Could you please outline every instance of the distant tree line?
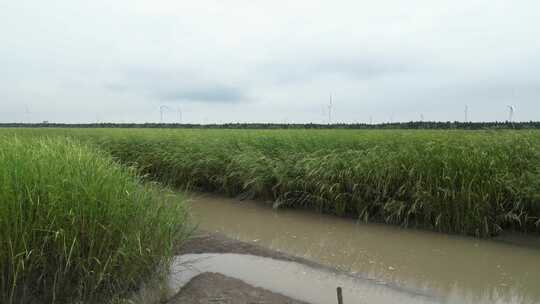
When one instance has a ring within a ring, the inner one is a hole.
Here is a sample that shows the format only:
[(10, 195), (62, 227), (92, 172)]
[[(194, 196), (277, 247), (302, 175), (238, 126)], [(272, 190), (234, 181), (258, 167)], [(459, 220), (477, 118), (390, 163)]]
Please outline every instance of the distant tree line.
[(265, 123), (236, 123), (214, 124), (189, 124), (167, 123), (96, 123), (76, 124), (54, 123), (0, 123), (0, 127), (31, 128), (172, 128), (188, 128), (227, 129), (465, 129), (469, 130), (492, 129), (540, 129), (540, 121), (518, 122), (511, 122), (507, 121), (499, 122), (456, 122), (416, 121), (406, 122), (385, 123), (377, 124), (353, 123), (318, 124), (316, 123), (295, 124)]

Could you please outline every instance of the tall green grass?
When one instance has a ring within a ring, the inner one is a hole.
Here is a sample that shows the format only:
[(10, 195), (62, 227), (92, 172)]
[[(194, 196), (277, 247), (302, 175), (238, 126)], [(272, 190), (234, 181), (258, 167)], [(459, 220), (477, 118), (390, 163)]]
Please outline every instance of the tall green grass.
[(445, 232), (486, 236), (494, 235), (506, 229), (525, 231), (540, 231), (540, 131), (409, 131), (381, 130), (365, 131), (343, 130), (117, 130), (110, 129), (75, 130), (18, 130), (17, 132), (71, 136), (96, 144), (124, 163), (136, 165), (154, 179), (176, 186), (186, 186), (208, 191), (217, 191), (232, 195), (273, 200), (276, 206), (290, 206), (310, 208), (333, 214), (354, 216), (366, 221), (378, 221), (410, 227), (420, 227)]
[(184, 239), (186, 234), (186, 210), (183, 204), (167, 200), (162, 190), (151, 185), (144, 185), (133, 170), (119, 165), (106, 153), (64, 138), (40, 138), (23, 135), (17, 136), (0, 136), (0, 303), (104, 303), (113, 296), (125, 294), (137, 288), (145, 280), (167, 265), (173, 253), (173, 247)]

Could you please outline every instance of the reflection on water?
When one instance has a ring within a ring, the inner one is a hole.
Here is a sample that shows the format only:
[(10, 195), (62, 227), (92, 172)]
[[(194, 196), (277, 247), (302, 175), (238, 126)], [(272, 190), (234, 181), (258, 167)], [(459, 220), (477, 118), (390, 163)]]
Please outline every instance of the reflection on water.
[(233, 254), (188, 254), (176, 258), (172, 268), (173, 274), (169, 280), (169, 287), (173, 290), (178, 290), (192, 278), (200, 273), (207, 272), (220, 273), (230, 277), (236, 278), (254, 286), (260, 287), (295, 299), (314, 304), (336, 303), (336, 286), (342, 287), (345, 303), (358, 303), (381, 304), (387, 303), (418, 304), (439, 303), (437, 298), (385, 285), (375, 281), (361, 279), (320, 269), (316, 269), (297, 263), (249, 255)]
[(365, 224), (346, 219), (299, 210), (273, 210), (267, 205), (251, 201), (240, 201), (217, 196), (197, 194), (192, 199), (192, 210), (201, 229), (220, 232), (243, 241), (255, 242), (263, 246), (310, 259), (326, 265), (357, 273), (361, 276), (392, 283), (401, 286), (439, 295), (448, 303), (540, 303), (540, 249), (518, 246), (505, 243), (394, 227), (380, 224)]

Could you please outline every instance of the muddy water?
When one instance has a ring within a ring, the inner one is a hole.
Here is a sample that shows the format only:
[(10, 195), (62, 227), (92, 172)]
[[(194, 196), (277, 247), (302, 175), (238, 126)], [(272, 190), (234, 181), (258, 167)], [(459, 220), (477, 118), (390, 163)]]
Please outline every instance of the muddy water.
[[(273, 210), (266, 204), (250, 201), (240, 201), (217, 196), (196, 194), (192, 198), (192, 210), (202, 229), (224, 233), (228, 236), (313, 260), (322, 264), (335, 267), (355, 273), (359, 277), (422, 292), (427, 295), (433, 295), (445, 303), (540, 303), (540, 249), (533, 246), (539, 244), (538, 239), (526, 237), (527, 246), (520, 246), (507, 243), (400, 228), (387, 225), (358, 223), (354, 221), (300, 210)], [(505, 240), (513, 241), (511, 236)]]
[(387, 303), (418, 304), (439, 303), (435, 297), (387, 285), (382, 282), (367, 280), (333, 272), (328, 270), (309, 267), (298, 263), (278, 260), (249, 255), (233, 254), (190, 254), (177, 257), (173, 266), (173, 276), (169, 281), (169, 289), (178, 290), (198, 274), (205, 272), (215, 272), (239, 279), (249, 284), (269, 290), (305, 302), (315, 304), (336, 303), (336, 286), (342, 287), (342, 293), (346, 303), (359, 303), (380, 304)]

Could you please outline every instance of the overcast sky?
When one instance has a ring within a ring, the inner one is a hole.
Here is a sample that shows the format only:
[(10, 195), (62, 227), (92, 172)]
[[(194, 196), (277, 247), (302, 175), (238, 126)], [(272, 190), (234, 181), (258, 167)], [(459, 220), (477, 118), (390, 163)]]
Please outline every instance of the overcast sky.
[(504, 1), (494, 0), (380, 0), (374, 1), (262, 0), (151, 0), (47, 0), (0, 0), (0, 122), (42, 121), (67, 122), (156, 122), (160, 120), (160, 106), (168, 106), (164, 120), (172, 123), (178, 120), (177, 108), (181, 108), (183, 122), (327, 122), (329, 94), (334, 95), (333, 122), (374, 122), (419, 120), (422, 114), (425, 120), (463, 120), (466, 104), (472, 120), (505, 120), (508, 116), (507, 104), (516, 106), (516, 120), (540, 120), (540, 2), (535, 0)]

